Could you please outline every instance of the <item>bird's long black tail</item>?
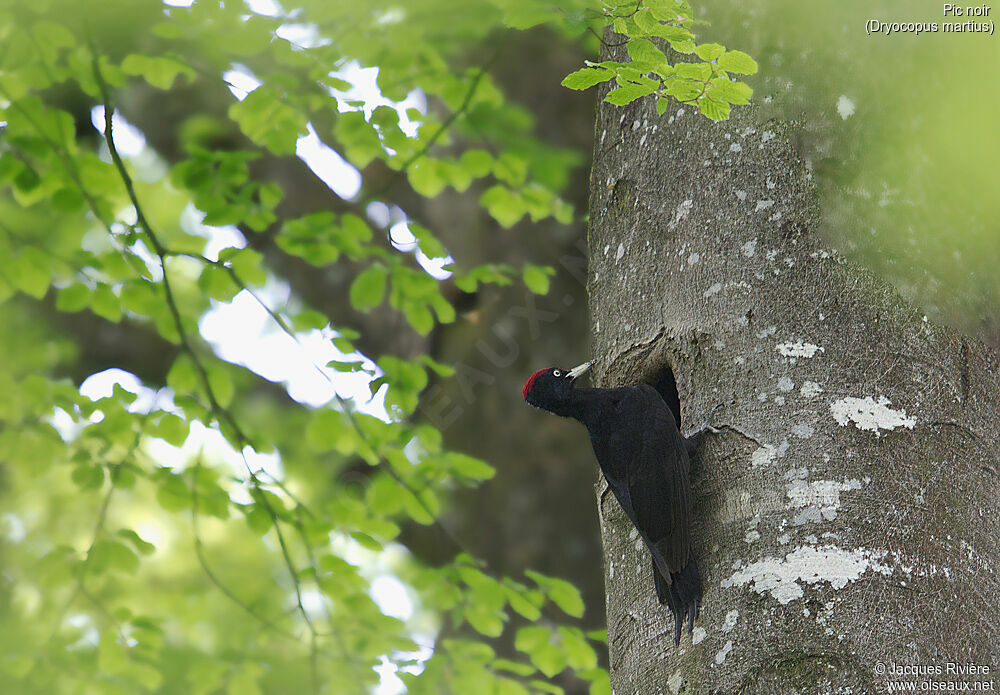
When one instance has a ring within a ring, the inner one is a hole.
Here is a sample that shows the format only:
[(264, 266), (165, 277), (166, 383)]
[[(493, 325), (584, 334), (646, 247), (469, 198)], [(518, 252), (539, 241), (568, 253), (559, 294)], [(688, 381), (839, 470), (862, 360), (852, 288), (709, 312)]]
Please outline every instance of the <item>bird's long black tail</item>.
[(699, 608), (702, 595), (702, 580), (696, 561), (692, 555), (687, 565), (678, 572), (670, 574), (670, 584), (666, 582), (654, 564), (654, 580), (658, 597), (661, 604), (667, 604), (673, 614), (675, 623), (675, 644), (679, 644), (683, 621), (687, 620), (689, 633), (693, 632), (693, 622), (698, 616)]

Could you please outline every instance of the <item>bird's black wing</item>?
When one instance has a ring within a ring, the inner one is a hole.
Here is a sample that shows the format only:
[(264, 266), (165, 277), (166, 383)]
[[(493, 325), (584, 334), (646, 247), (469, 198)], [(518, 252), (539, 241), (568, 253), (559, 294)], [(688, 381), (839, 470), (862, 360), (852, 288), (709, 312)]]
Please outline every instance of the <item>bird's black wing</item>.
[(627, 488), (637, 527), (650, 545), (657, 565), (664, 561), (670, 573), (679, 572), (688, 562), (690, 554), (690, 534), (689, 529), (691, 510), (688, 455), (681, 435), (671, 413), (657, 391), (652, 386), (644, 385), (636, 388), (636, 403), (629, 408), (638, 407), (642, 409), (641, 415), (637, 413), (636, 421), (641, 422), (641, 444), (635, 457), (627, 463)]

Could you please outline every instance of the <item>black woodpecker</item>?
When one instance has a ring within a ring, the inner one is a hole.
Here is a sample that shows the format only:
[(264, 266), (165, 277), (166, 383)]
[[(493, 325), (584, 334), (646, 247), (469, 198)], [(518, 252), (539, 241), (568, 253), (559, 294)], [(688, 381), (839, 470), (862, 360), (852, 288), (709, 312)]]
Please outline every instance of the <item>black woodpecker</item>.
[(527, 403), (561, 416), (573, 418), (586, 425), (598, 463), (609, 486), (651, 553), (655, 587), (660, 604), (667, 604), (673, 615), (675, 644), (679, 644), (683, 620), (687, 618), (689, 634), (698, 615), (703, 583), (690, 545), (691, 502), (688, 447), (670, 410), (656, 389), (647, 384), (618, 388), (574, 388), (575, 380), (590, 368), (592, 361), (572, 369), (550, 368), (536, 372), (525, 383), (522, 392)]

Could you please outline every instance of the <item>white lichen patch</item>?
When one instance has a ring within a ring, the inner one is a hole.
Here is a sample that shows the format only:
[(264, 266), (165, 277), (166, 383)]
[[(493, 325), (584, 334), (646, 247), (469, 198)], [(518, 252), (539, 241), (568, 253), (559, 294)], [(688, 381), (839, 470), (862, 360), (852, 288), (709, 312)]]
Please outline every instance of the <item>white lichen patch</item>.
[(853, 101), (845, 95), (841, 95), (838, 99), (836, 106), (837, 111), (843, 120), (845, 120), (855, 113), (855, 105)]
[(748, 544), (750, 544), (759, 540), (760, 538), (760, 533), (755, 530), (749, 530), (745, 535), (744, 541)]
[(751, 456), (751, 460), (752, 466), (756, 467), (766, 465), (773, 462), (777, 456), (777, 452), (775, 447), (771, 445), (765, 445), (755, 450)]
[(615, 262), (620, 261), (625, 254), (625, 249), (624, 245), (620, 243), (617, 249), (615, 256)]
[(829, 408), (835, 420), (842, 426), (846, 426), (852, 421), (859, 430), (870, 431), (880, 435), (880, 430), (892, 430), (898, 427), (913, 429), (917, 420), (913, 417), (907, 417), (906, 410), (897, 410), (889, 408), (891, 401), (884, 396), (879, 396), (878, 402), (870, 396), (864, 399), (847, 397), (832, 403)]
[(707, 635), (707, 631), (703, 628), (699, 627), (695, 627), (692, 633), (692, 644), (697, 645), (705, 639)]
[(683, 681), (683, 679), (680, 671), (676, 671), (667, 681), (667, 687), (673, 695), (677, 695), (680, 691)]
[(862, 548), (849, 551), (832, 545), (815, 547), (801, 546), (783, 558), (767, 557), (736, 571), (720, 583), (723, 588), (748, 586), (760, 594), (768, 593), (782, 605), (804, 596), (804, 584), (813, 585), (827, 583), (835, 590), (842, 589), (868, 571), (890, 574), (892, 569), (878, 561), (884, 555)]
[(687, 198), (676, 207), (672, 221), (668, 223), (668, 229), (672, 230), (682, 221), (688, 216), (693, 206), (693, 200)]
[(738, 153), (742, 151), (742, 145), (738, 143), (732, 143), (729, 148), (731, 152), (736, 153)]
[(755, 253), (757, 243), (757, 239), (755, 238), (741, 246), (741, 250), (744, 256), (748, 258), (753, 257)]
[(815, 433), (815, 429), (807, 423), (801, 423), (794, 425), (791, 429), (791, 433), (797, 437), (802, 439), (806, 439), (810, 437)]
[(777, 331), (777, 327), (773, 325), (761, 330), (757, 333), (757, 337), (761, 339), (765, 339), (772, 335)]
[(738, 621), (739, 614), (738, 610), (734, 609), (729, 611), (726, 615), (721, 629), (723, 633), (728, 633), (735, 627)]
[(777, 387), (780, 391), (787, 392), (794, 390), (794, 382), (789, 377), (785, 376), (780, 378), (777, 383)]
[(755, 212), (759, 212), (767, 209), (774, 205), (774, 200), (768, 199), (763, 200), (759, 200), (756, 205)]
[(858, 479), (845, 479), (842, 483), (835, 480), (820, 480), (809, 482), (797, 478), (786, 485), (786, 492), (789, 499), (789, 509), (796, 509), (800, 510), (793, 519), (793, 525), (801, 525), (807, 522), (819, 523), (824, 520), (829, 521), (835, 519), (840, 505), (840, 497), (843, 492), (860, 489), (862, 485)]
[(818, 383), (806, 380), (800, 389), (800, 395), (809, 398), (813, 397), (823, 392), (823, 388)]
[(708, 298), (716, 294), (721, 291), (722, 287), (722, 283), (715, 283), (708, 288), (703, 294), (703, 298)]
[(691, 253), (688, 258), (688, 265), (694, 266), (700, 262), (700, 253)]
[(819, 352), (825, 352), (825, 348), (818, 346), (814, 344), (798, 341), (796, 342), (788, 342), (777, 345), (775, 349), (781, 354), (786, 357), (799, 358), (797, 357), (812, 358)]
[(727, 655), (732, 651), (733, 643), (730, 639), (719, 652), (715, 656), (715, 663), (719, 665), (723, 664), (726, 659)]

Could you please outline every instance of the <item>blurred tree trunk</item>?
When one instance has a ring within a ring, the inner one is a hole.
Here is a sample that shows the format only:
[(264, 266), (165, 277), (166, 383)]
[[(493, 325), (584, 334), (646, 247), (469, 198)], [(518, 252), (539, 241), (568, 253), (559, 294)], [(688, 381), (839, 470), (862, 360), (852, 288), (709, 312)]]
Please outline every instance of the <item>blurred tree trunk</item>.
[[(597, 485), (603, 533), (612, 684), (615, 693), (835, 693), (885, 691), (882, 666), (967, 664), (1000, 666), (1000, 588), (996, 561), (1000, 544), (998, 357), (987, 346), (929, 322), (868, 274), (844, 262), (814, 234), (817, 217), (810, 171), (791, 148), (783, 125), (755, 122), (752, 110), (740, 109), (729, 122), (715, 123), (676, 103), (659, 117), (648, 100), (623, 108), (600, 106), (591, 186), (590, 297), (597, 385), (614, 386), (645, 381), (657, 384), (669, 400), (675, 382), (685, 435), (700, 429), (709, 415), (722, 434), (706, 436), (693, 464), (694, 550), (705, 579), (704, 605), (694, 635), (673, 648), (668, 612), (656, 603), (647, 552), (634, 537), (613, 496)], [(931, 680), (963, 680), (945, 673)], [(968, 682), (996, 677), (966, 676)]]

